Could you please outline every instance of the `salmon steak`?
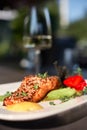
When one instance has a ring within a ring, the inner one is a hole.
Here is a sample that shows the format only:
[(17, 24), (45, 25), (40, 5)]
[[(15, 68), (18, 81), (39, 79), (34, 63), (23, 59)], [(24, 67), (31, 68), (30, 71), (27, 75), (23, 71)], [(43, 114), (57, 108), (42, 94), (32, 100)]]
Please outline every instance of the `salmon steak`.
[(5, 98), (3, 102), (4, 107), (5, 106), (21, 102), (26, 101), (34, 102), (38, 102), (42, 100), (45, 97), (48, 92), (52, 90), (57, 89), (59, 88), (61, 84), (60, 80), (58, 76), (48, 76), (44, 77), (36, 75), (31, 75), (24, 77), (24, 78), (21, 83), (18, 89), (13, 92), (12, 93), (10, 96)]

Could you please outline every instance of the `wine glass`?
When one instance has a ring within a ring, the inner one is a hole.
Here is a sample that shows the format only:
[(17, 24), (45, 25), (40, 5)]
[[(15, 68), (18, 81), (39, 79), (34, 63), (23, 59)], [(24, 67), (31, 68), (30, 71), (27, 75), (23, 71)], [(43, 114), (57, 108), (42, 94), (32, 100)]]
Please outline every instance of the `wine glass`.
[[(35, 68), (35, 73), (41, 72), (40, 71), (40, 54), (41, 50), (46, 49), (47, 49), (51, 48), (52, 44), (52, 38), (51, 31), (52, 33), (51, 28), (51, 23), (50, 16), (48, 8), (44, 7), (38, 7), (35, 6), (31, 7), (31, 8), (27, 16), (25, 17), (24, 22), (24, 31), (23, 42), (24, 47), (28, 49), (28, 52), (29, 60), (31, 59), (33, 61)], [(33, 55), (33, 57), (30, 57), (31, 52)]]

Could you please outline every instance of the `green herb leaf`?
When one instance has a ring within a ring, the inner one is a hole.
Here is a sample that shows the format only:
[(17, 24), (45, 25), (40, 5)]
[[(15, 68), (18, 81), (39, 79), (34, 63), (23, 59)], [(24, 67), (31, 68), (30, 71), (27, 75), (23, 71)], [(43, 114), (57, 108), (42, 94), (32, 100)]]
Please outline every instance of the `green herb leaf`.
[(57, 105), (53, 102), (49, 102), (50, 105)]
[(47, 78), (48, 74), (46, 71), (44, 74), (42, 74), (38, 73), (37, 76), (41, 78)]
[(7, 91), (4, 95), (0, 95), (0, 101), (3, 101), (7, 96), (8, 98), (11, 94), (11, 92)]
[(27, 93), (26, 92), (22, 92), (21, 95), (23, 96), (27, 96)]
[(62, 102), (65, 102), (71, 99), (71, 97), (68, 97), (66, 96), (60, 99)]
[(82, 93), (84, 94), (82, 95), (86, 95), (87, 93), (87, 87), (85, 87), (85, 88)]
[(36, 91), (39, 87), (36, 83), (34, 86), (34, 89), (36, 89)]
[(79, 67), (73, 70), (73, 75), (77, 74), (82, 75), (82, 69)]

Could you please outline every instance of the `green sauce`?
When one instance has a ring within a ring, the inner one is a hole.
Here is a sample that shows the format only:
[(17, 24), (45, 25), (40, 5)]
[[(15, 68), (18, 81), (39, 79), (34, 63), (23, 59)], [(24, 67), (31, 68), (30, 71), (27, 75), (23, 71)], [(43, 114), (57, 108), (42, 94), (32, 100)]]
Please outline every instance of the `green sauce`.
[(66, 88), (62, 88), (50, 91), (44, 99), (45, 100), (54, 100), (59, 99), (63, 101), (69, 100), (71, 98), (77, 96), (75, 95), (79, 95), (76, 90), (68, 87)]

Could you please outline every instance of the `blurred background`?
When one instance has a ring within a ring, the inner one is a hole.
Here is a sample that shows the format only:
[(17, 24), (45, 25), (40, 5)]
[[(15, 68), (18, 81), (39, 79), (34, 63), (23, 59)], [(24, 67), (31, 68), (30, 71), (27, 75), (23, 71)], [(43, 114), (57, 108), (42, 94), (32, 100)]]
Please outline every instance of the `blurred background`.
[(24, 33), (23, 29), (24, 19), (29, 10), (33, 6), (43, 7), (43, 6), (48, 8), (49, 10), (50, 17), (51, 21), (52, 33), (52, 47), (48, 49), (41, 50), (40, 57), (40, 72), (47, 72), (51, 75), (56, 74), (56, 71), (53, 64), (56, 60), (57, 61), (59, 65), (65, 65), (71, 70), (75, 67), (80, 67), (82, 68), (84, 77), (87, 78), (87, 1), (85, 0), (33, 0), (18, 0), (20, 1), (12, 0), (0, 0), (0, 83), (14, 82), (20, 80), (26, 75), (33, 73), (33, 63), (29, 62), (28, 55), (28, 51), (24, 48), (23, 47), (23, 33)]

